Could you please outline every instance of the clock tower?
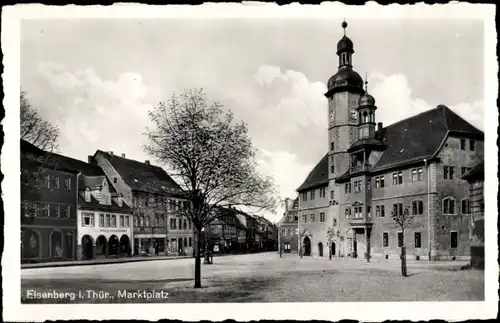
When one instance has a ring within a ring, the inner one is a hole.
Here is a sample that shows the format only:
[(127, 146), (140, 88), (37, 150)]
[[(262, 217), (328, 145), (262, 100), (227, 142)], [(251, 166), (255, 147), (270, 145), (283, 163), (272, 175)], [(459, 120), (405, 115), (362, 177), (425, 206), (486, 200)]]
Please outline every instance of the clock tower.
[(347, 22), (341, 23), (344, 30), (344, 35), (337, 44), (337, 54), (339, 58), (339, 67), (337, 73), (328, 80), (327, 86), (328, 90), (325, 94), (328, 100), (328, 152), (328, 164), (330, 199), (338, 202), (339, 198), (339, 188), (335, 186), (334, 178), (339, 176), (349, 168), (349, 154), (347, 151), (351, 145), (358, 139), (358, 119), (359, 113), (357, 110), (359, 98), (364, 94), (363, 81), (360, 75), (352, 69), (352, 56), (354, 52), (353, 42), (346, 35)]

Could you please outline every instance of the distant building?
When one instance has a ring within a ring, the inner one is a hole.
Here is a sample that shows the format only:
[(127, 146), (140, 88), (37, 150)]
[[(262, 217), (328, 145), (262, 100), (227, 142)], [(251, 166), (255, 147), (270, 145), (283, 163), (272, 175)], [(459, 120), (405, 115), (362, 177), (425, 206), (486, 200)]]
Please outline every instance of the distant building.
[(77, 195), (78, 171), (68, 167), (64, 156), (44, 151), (21, 139), (21, 263), (69, 260), (76, 259), (77, 219)]
[(240, 253), (245, 252), (246, 242), (246, 236), (247, 230), (245, 224), (241, 222), (237, 215), (237, 211), (230, 208), (218, 208), (219, 215), (207, 226), (205, 236), (208, 240), (211, 246), (211, 250), (220, 253)]
[(189, 207), (189, 203), (180, 187), (162, 168), (150, 164), (148, 160), (141, 162), (125, 158), (124, 154), (117, 156), (112, 153), (98, 150), (93, 156), (89, 156), (92, 162), (101, 167), (115, 190), (120, 193), (125, 203), (133, 208), (134, 216), (133, 226), (134, 230), (133, 235), (134, 254), (146, 253), (151, 254), (168, 254), (172, 255), (189, 254), (193, 253), (194, 229), (190, 220), (178, 214), (180, 209)]
[[(484, 134), (444, 105), (384, 127), (381, 122), (376, 122), (377, 107), (374, 99), (363, 86), (363, 79), (353, 69), (352, 55), (354, 51), (353, 43), (345, 34), (336, 46), (340, 69), (328, 81), (325, 95), (328, 100), (328, 135), (327, 152), (313, 169), (299, 188), (299, 227), (300, 243), (305, 255), (326, 256), (325, 248), (336, 248), (331, 252), (338, 256), (399, 258), (400, 246), (406, 246), (408, 258), (421, 259), (454, 259), (470, 257), (470, 215), (468, 187), (466, 181), (461, 178), (469, 169), (484, 158)], [(403, 236), (390, 215), (406, 211), (415, 215), (415, 219)], [(327, 238), (330, 227), (338, 236), (337, 243), (328, 246)]]
[(469, 184), (469, 192), (471, 219), (472, 229), (470, 233), (471, 255), (471, 267), (484, 268), (484, 238), (485, 240), (484, 224), (484, 161), (479, 163), (466, 173), (463, 177)]
[(285, 198), (285, 212), (281, 220), (279, 221), (277, 226), (279, 238), (279, 251), (286, 253), (299, 253), (298, 239), (298, 235), (299, 231), (298, 224), (299, 202), (297, 198), (293, 200), (289, 198)]

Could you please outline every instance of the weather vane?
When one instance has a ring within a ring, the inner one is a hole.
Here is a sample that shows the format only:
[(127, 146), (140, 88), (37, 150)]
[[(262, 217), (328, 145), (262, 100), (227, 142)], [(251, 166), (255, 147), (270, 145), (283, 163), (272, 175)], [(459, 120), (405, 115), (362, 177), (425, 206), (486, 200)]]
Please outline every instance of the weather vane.
[(367, 88), (368, 85), (368, 77), (366, 72), (365, 74), (365, 90), (367, 93), (368, 87)]

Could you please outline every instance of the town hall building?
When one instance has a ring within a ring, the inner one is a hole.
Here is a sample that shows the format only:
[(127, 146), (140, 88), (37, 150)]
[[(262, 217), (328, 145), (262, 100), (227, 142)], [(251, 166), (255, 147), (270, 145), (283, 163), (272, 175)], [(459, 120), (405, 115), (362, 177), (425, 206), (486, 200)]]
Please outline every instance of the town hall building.
[[(443, 105), (384, 127), (376, 118), (377, 108), (375, 98), (369, 94), (361, 77), (353, 68), (354, 44), (345, 34), (347, 23), (343, 22), (344, 35), (337, 45), (339, 64), (338, 72), (328, 80), (325, 96), (328, 100), (328, 150), (297, 190), (299, 194), (299, 247), (303, 255), (323, 256), (329, 253), (342, 257), (362, 257), (368, 260), (372, 257), (399, 258), (400, 246), (406, 246), (408, 258), (437, 260), (468, 258), (470, 254), (470, 241), (471, 219), (469, 203), (468, 183), (461, 177), (484, 160), (484, 133)], [(393, 220), (392, 215), (407, 212), (413, 216), (413, 221), (404, 232), (404, 236)], [(334, 232), (333, 239), (328, 237), (328, 232)]]

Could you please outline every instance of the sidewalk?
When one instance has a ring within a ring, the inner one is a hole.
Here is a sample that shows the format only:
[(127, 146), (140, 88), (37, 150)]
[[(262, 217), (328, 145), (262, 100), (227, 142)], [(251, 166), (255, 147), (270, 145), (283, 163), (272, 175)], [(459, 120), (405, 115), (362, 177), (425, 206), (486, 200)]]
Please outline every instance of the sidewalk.
[(33, 264), (21, 264), (21, 269), (37, 268), (54, 267), (83, 266), (90, 265), (101, 265), (119, 263), (121, 263), (147, 261), (170, 260), (181, 259), (194, 258), (191, 256), (152, 256), (148, 257), (138, 256), (133, 257), (113, 258), (107, 258), (87, 260), (64, 261), (58, 262), (32, 263)]

